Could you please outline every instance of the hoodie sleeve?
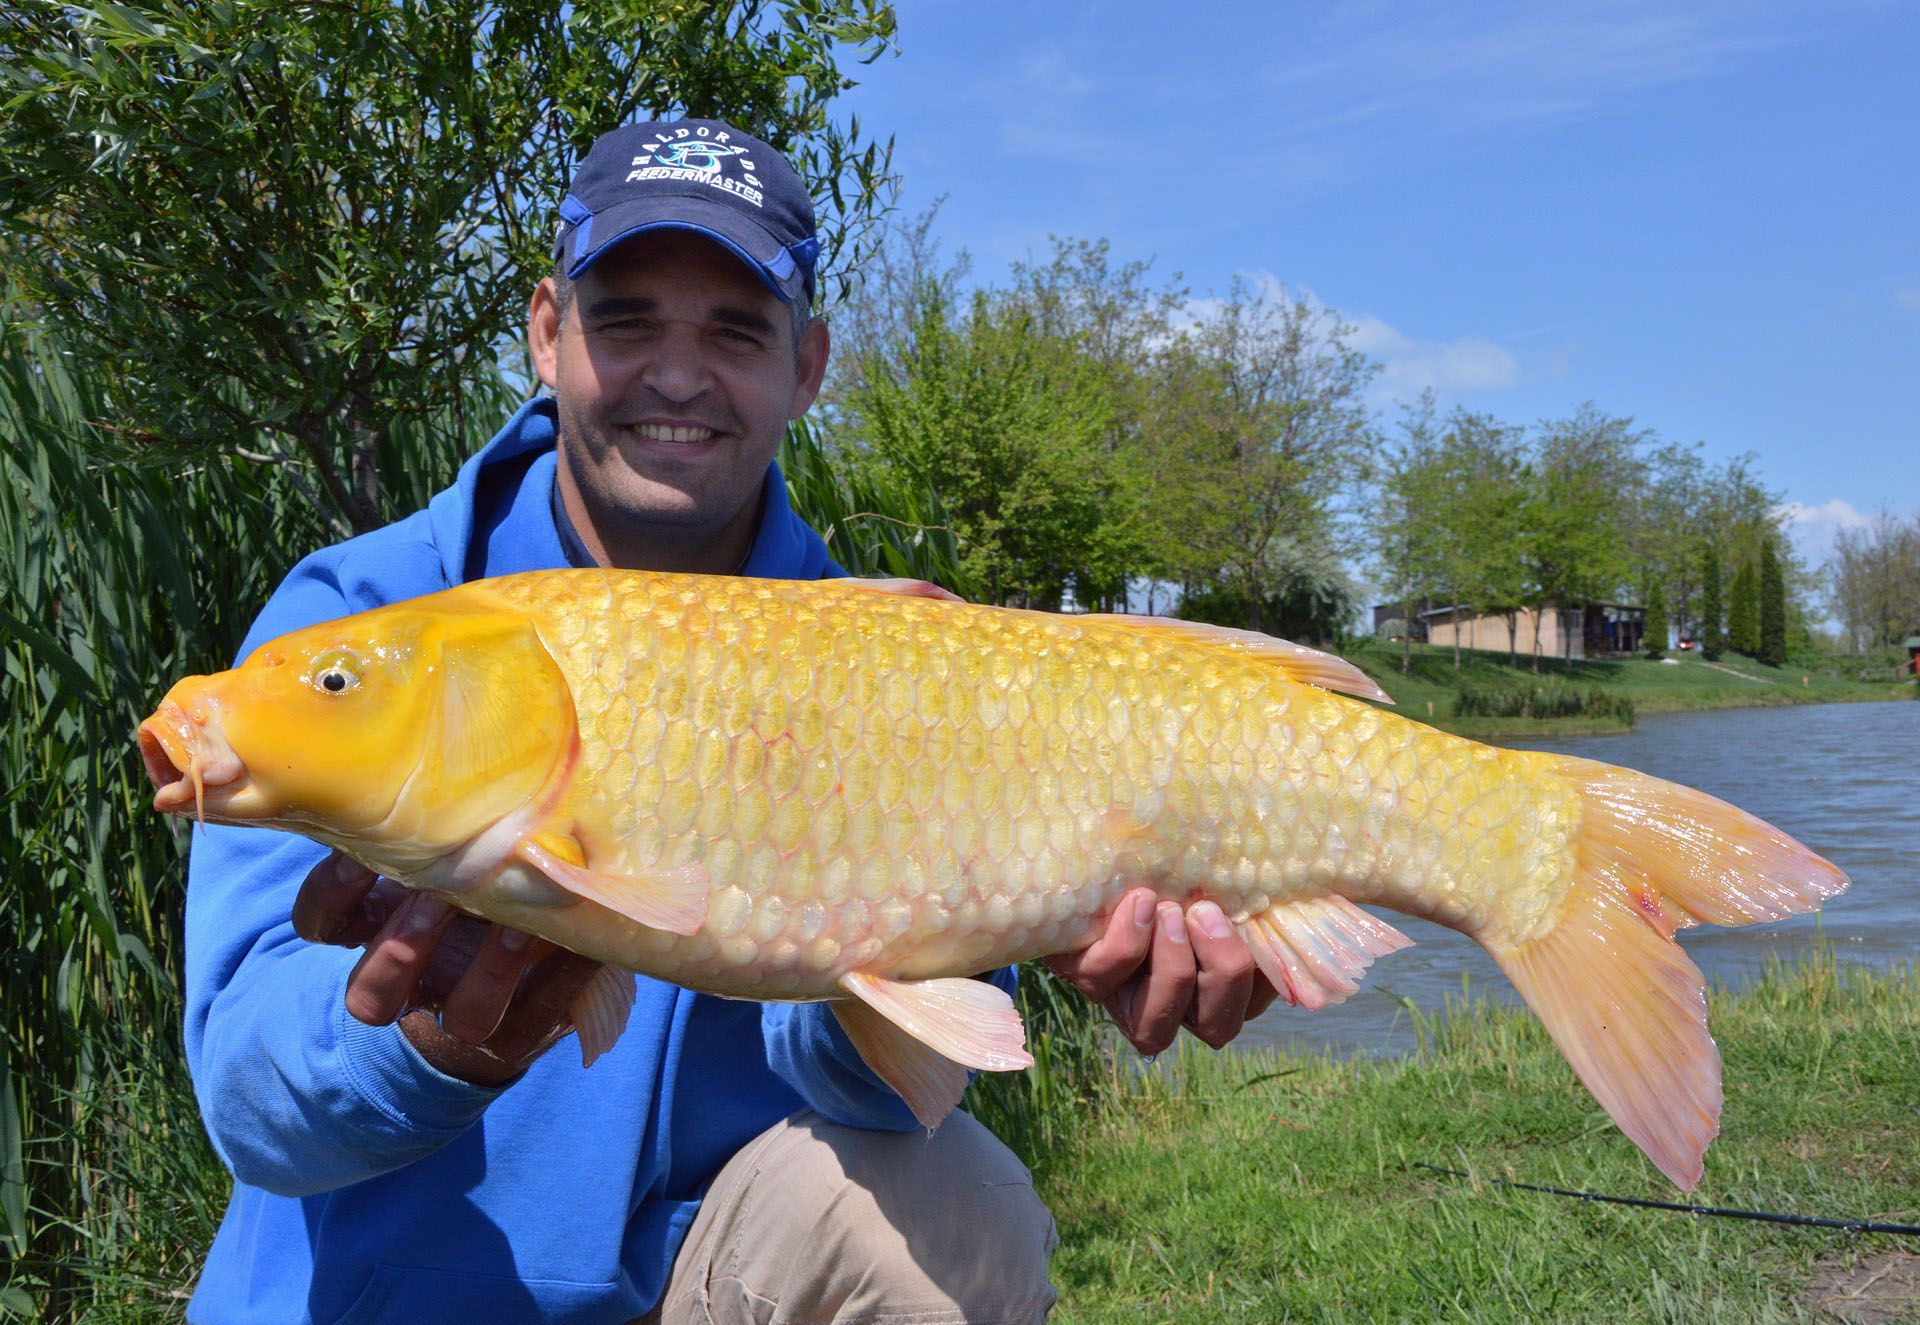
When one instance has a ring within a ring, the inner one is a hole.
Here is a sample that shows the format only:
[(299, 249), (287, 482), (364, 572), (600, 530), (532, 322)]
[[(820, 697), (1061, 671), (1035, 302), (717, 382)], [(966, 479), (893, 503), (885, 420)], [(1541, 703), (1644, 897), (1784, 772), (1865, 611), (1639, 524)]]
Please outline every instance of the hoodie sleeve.
[[(766, 1004), (761, 1018), (768, 1059), (773, 1071), (791, 1086), (808, 1105), (830, 1121), (857, 1128), (906, 1132), (921, 1127), (902, 1099), (867, 1066), (833, 1014), (829, 1002)], [(1012, 997), (1016, 988), (1016, 969), (1009, 967), (992, 972), (989, 980)]]
[[(369, 1027), (346, 1013), (343, 990), (358, 953), (302, 941), (291, 928), (292, 903), (306, 874), (327, 849), (304, 838), (271, 830), (211, 825), (193, 828), (186, 914), (186, 1048), (197, 1096), (215, 1148), (241, 1182), (283, 1195), (303, 1195), (337, 1188), (405, 1165), (460, 1135), (500, 1093), (440, 1074), (422, 1058), (396, 1026)], [(297, 567), (255, 624), (240, 656), (281, 633), (373, 605), (343, 585), (333, 563), (322, 556)]]

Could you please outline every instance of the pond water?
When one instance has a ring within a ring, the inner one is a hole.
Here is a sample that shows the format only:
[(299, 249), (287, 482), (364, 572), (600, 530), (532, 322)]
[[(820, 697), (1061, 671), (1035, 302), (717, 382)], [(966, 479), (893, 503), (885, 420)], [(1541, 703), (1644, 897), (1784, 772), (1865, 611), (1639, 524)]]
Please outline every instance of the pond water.
[[(1698, 926), (1678, 938), (1711, 982), (1736, 987), (1762, 969), (1770, 953), (1791, 960), (1821, 939), (1833, 945), (1841, 961), (1883, 965), (1920, 961), (1920, 739), (1920, 701), (1712, 711), (1647, 717), (1631, 732), (1618, 735), (1506, 743), (1515, 748), (1557, 751), (1626, 766), (1702, 789), (1761, 817), (1807, 844), (1851, 875), (1851, 887), (1815, 916), (1735, 929)], [(1331, 1047), (1340, 1052), (1403, 1053), (1416, 1047), (1404, 1000), (1428, 1011), (1461, 994), (1463, 974), (1472, 992), (1517, 1001), (1511, 987), (1476, 944), (1451, 930), (1391, 913), (1391, 922), (1416, 942), (1414, 947), (1378, 960), (1348, 1002), (1313, 1013), (1278, 1005), (1244, 1031), (1240, 1043), (1310, 1051)]]

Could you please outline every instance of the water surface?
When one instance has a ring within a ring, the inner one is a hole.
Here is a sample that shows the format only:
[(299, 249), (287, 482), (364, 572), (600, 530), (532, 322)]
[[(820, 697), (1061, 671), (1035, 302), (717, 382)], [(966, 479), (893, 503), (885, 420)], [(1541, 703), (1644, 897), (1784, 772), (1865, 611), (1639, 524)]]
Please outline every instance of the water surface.
[[(1710, 980), (1735, 988), (1761, 970), (1770, 953), (1792, 960), (1820, 937), (1834, 945), (1841, 960), (1871, 965), (1920, 961), (1920, 701), (1728, 710), (1646, 717), (1628, 734), (1505, 743), (1515, 748), (1555, 751), (1620, 764), (1707, 791), (1767, 820), (1829, 859), (1850, 875), (1853, 885), (1815, 916), (1735, 929), (1701, 926), (1681, 933), (1679, 939)], [(1464, 973), (1473, 992), (1515, 1000), (1511, 987), (1477, 945), (1451, 930), (1391, 913), (1389, 919), (1417, 945), (1377, 961), (1348, 1002), (1313, 1013), (1278, 1005), (1243, 1033), (1243, 1044), (1397, 1054), (1412, 1049), (1415, 1039), (1403, 999), (1425, 1010), (1439, 1010), (1448, 994), (1459, 996)]]

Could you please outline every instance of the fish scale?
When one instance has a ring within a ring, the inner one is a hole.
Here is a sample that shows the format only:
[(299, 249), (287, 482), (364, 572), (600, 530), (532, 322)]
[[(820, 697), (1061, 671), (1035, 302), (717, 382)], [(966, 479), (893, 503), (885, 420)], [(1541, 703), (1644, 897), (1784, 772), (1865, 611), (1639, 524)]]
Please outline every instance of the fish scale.
[(1706, 1030), (1704, 981), (1672, 938), (1686, 924), (1744, 924), (1810, 910), (1847, 884), (1835, 867), (1755, 818), (1693, 790), (1582, 759), (1490, 749), (1350, 699), (1386, 696), (1339, 659), (1248, 632), (1155, 618), (1057, 615), (942, 602), (928, 586), (561, 570), (485, 580), (281, 637), (226, 674), (181, 681), (139, 731), (160, 810), (304, 831), (401, 882), (605, 962), (573, 1011), (589, 1063), (623, 1027), (636, 971), (733, 998), (826, 1000), (862, 1058), (932, 1127), (956, 1105), (971, 1069), (1029, 1066), (1020, 1018), (1002, 991), (964, 976), (1094, 941), (1128, 889), (1146, 884), (1167, 900), (1217, 902), (1266, 979), (1290, 1002), (1311, 1010), (1350, 996), (1371, 962), (1409, 941), (1359, 902), (1451, 924), (1485, 947), (1619, 1126), (1681, 1187), (1695, 1184), (1721, 1108), (1718, 1052)]
[[(1469, 924), (1494, 906), (1493, 878), (1465, 855), (1516, 850), (1497, 826), (1516, 816), (1540, 832), (1498, 889), (1507, 910), (1528, 893), (1547, 898), (1565, 863), (1547, 813), (1481, 764), (1420, 758), (1421, 728), (1291, 680), (1257, 659), (1174, 639), (1139, 639), (1122, 626), (846, 591), (803, 612), (790, 611), (791, 597), (744, 579), (702, 582), (697, 597), (667, 578), (633, 577), (613, 583), (531, 575), (497, 582), (499, 598), (538, 621), (578, 703), (585, 781), (569, 812), (608, 827), (614, 873), (699, 863), (714, 883), (706, 932), (670, 946), (643, 934), (629, 965), (693, 986), (763, 997), (836, 997), (839, 976), (863, 967), (910, 979), (968, 963), (999, 965), (1084, 944), (1128, 887), (1148, 882), (1170, 897), (1212, 896), (1235, 921), (1331, 887)], [(1424, 836), (1396, 809), (1407, 773), (1438, 775), (1478, 838)], [(1257, 777), (1263, 752), (1281, 767), (1309, 764), (1316, 774), (1291, 785)], [(624, 732), (614, 696), (662, 719)], [(659, 640), (685, 640), (657, 661)], [(1113, 814), (1140, 816), (1116, 830)]]

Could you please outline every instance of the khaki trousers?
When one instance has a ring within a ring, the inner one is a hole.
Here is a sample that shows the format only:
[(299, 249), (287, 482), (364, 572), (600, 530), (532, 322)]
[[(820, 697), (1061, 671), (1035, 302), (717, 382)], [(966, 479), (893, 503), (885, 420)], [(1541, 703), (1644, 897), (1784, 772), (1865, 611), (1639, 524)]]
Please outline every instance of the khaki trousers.
[(644, 1321), (646, 1325), (1019, 1325), (1044, 1319), (1056, 1299), (1045, 1269), (1057, 1232), (1024, 1167), (984, 1126), (957, 1111), (934, 1134), (863, 1131), (828, 1123), (809, 1110), (783, 1121), (749, 1143), (719, 1172), (679, 1253), (662, 1302)]

